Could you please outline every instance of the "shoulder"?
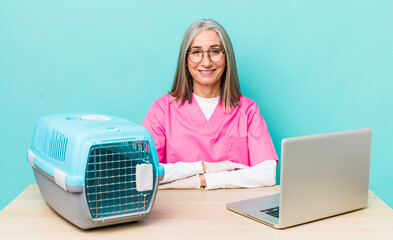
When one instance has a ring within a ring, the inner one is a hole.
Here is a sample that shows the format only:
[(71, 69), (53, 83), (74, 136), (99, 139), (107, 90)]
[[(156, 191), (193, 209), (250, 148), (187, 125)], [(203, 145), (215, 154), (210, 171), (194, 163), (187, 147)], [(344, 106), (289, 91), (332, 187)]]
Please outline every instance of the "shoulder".
[(259, 112), (259, 109), (255, 101), (247, 97), (241, 95), (239, 108), (244, 112), (247, 114), (258, 112)]
[(170, 96), (166, 94), (154, 101), (152, 105), (148, 111), (144, 121), (141, 125), (149, 129), (149, 125), (156, 124), (158, 123), (163, 124), (165, 121), (166, 116), (167, 116)]
[(168, 105), (170, 102), (170, 98), (172, 97), (168, 94), (166, 94), (162, 96), (153, 102), (155, 103), (153, 104), (161, 106)]
[(174, 97), (168, 94), (166, 94), (155, 100), (149, 111), (156, 114), (160, 113), (165, 115), (170, 113), (169, 112), (177, 111), (180, 111), (180, 107), (182, 107), (178, 105), (178, 101), (175, 100)]
[(173, 101), (173, 97), (168, 94), (166, 94), (162, 96), (161, 97), (154, 101), (152, 108), (155, 109), (159, 109), (163, 111), (165, 111), (169, 106), (172, 102)]
[(264, 124), (264, 120), (262, 116), (259, 108), (256, 102), (251, 99), (244, 96), (243, 95), (240, 99), (240, 106), (239, 104), (240, 109), (239, 109), (244, 115), (247, 119), (247, 123), (249, 126), (254, 125), (259, 126), (263, 126)]

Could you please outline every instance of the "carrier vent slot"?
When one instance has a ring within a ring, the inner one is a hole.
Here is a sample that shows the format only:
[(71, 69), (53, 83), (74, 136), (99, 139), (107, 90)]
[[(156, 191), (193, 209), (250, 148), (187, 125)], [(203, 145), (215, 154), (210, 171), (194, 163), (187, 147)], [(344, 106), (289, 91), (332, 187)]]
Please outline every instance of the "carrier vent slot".
[(45, 155), (46, 153), (46, 149), (47, 135), (48, 129), (41, 124), (38, 124), (35, 130), (34, 143), (36, 147), (41, 153)]
[(58, 161), (62, 161), (61, 162), (65, 161), (66, 150), (68, 141), (68, 138), (66, 137), (62, 134), (54, 130), (51, 133), (49, 143), (48, 156), (49, 156)]
[(144, 192), (138, 192), (136, 186), (136, 166), (139, 164), (145, 164), (150, 162), (151, 155), (149, 146), (146, 141), (133, 141), (111, 144), (95, 145), (91, 147), (86, 170), (85, 183), (86, 196), (91, 216), (93, 220), (101, 220), (107, 218), (111, 218), (120, 216), (141, 214), (147, 212), (153, 194), (153, 190)]

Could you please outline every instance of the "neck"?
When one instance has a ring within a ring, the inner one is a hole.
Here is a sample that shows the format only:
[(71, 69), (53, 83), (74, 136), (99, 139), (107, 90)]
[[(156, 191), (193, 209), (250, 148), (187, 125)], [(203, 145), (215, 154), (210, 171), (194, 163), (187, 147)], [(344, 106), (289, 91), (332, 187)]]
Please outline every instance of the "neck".
[(217, 84), (211, 85), (201, 85), (197, 83), (194, 80), (194, 91), (193, 93), (198, 96), (204, 98), (214, 98), (220, 96), (220, 82), (215, 83)]

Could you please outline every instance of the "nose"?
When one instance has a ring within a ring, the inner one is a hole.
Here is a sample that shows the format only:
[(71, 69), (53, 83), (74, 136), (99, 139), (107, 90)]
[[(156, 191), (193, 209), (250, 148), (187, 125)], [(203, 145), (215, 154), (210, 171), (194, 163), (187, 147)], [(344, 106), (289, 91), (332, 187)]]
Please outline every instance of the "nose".
[(206, 51), (206, 53), (205, 51), (202, 57), (201, 63), (203, 67), (210, 67), (212, 64), (212, 62), (209, 55), (209, 52)]

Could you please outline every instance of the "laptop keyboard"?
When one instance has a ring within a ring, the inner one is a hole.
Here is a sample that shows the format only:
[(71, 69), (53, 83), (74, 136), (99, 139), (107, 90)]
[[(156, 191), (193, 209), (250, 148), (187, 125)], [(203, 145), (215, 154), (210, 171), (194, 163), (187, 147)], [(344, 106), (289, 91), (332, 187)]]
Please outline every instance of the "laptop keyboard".
[(272, 216), (278, 218), (279, 216), (279, 207), (276, 207), (272, 208), (261, 210), (260, 211)]

